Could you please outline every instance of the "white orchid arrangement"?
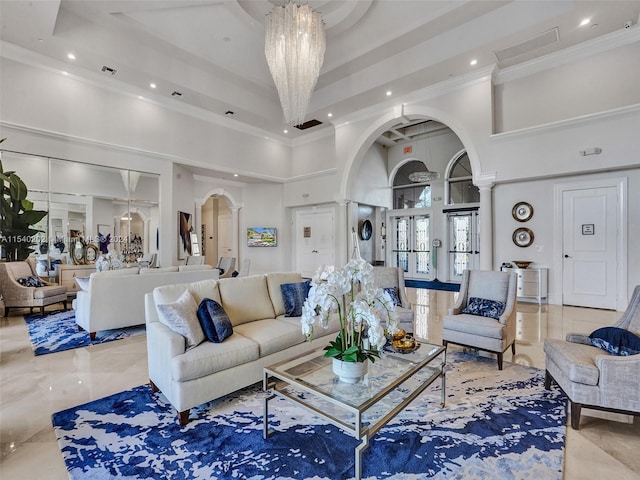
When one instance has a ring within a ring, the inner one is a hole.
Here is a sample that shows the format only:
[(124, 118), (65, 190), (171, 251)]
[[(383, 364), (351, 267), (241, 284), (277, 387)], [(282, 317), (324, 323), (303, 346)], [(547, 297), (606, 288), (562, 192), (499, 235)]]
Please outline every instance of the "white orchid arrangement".
[(320, 268), (313, 277), (310, 290), (303, 306), (301, 320), (303, 333), (309, 341), (313, 338), (314, 323), (327, 328), (331, 314), (337, 314), (340, 324), (340, 330), (335, 340), (326, 347), (325, 357), (334, 357), (343, 361), (354, 362), (375, 361), (386, 342), (385, 330), (380, 321), (386, 319), (386, 330), (392, 333), (397, 330), (397, 316), (394, 303), (389, 294), (380, 288), (375, 288), (373, 284), (373, 267), (362, 258), (350, 260), (341, 270), (332, 266)]

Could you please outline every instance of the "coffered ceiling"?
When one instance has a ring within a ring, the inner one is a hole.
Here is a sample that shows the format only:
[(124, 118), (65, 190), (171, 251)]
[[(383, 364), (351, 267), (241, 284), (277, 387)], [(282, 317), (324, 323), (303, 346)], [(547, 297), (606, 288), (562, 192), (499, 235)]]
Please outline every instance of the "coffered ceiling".
[[(327, 49), (323, 67), (306, 120), (316, 119), (323, 123), (303, 131), (285, 126), (277, 94), (264, 57), (264, 18), (276, 0), (89, 0), (85, 1), (63, 0), (24, 1), (0, 0), (2, 51), (13, 56), (27, 54), (51, 67), (172, 105), (196, 107), (238, 127), (283, 138), (295, 139), (327, 127), (332, 121), (374, 104), (398, 102), (409, 93), (490, 65), (511, 66), (623, 28), (626, 22), (636, 25), (640, 12), (639, 0), (572, 1), (554, 0), (483, 1), (429, 0), (308, 0), (311, 6), (322, 13), (327, 28)], [(402, 124), (393, 132), (380, 141), (392, 144), (412, 127)], [(584, 18), (591, 19), (588, 25), (579, 26)]]

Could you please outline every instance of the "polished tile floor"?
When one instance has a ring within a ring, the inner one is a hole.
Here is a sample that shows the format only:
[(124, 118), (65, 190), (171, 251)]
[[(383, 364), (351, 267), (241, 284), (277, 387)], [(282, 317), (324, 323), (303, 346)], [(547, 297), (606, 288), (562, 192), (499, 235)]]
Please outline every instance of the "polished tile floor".
[[(59, 480), (68, 477), (51, 424), (51, 413), (133, 387), (147, 382), (146, 340), (144, 336), (53, 354), (35, 357), (32, 352), (25, 323), (20, 314), (0, 319), (0, 479)], [(585, 411), (579, 432), (568, 428), (565, 461), (565, 479), (640, 479), (640, 420), (617, 415), (614, 420), (585, 415)], [(621, 313), (589, 309), (520, 303), (518, 309), (517, 355), (506, 354), (505, 361), (544, 368), (543, 342), (545, 338), (564, 338), (568, 332), (591, 332), (596, 328), (614, 323)], [(409, 298), (416, 308), (416, 334), (434, 343), (441, 343), (441, 320), (454, 300), (455, 293), (408, 289)]]

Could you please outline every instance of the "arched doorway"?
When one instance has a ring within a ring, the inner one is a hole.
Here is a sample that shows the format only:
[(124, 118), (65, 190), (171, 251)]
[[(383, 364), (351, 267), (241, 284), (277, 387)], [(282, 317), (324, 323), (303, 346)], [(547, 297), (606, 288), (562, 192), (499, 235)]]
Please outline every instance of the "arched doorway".
[(219, 257), (236, 257), (236, 266), (239, 266), (239, 237), (238, 233), (239, 225), (239, 211), (241, 207), (230, 194), (223, 189), (216, 189), (209, 192), (199, 205), (199, 219), (200, 229), (198, 233), (201, 247), (201, 253), (205, 258), (205, 263), (216, 267)]
[[(409, 115), (405, 114), (387, 120), (381, 119), (377, 127), (373, 124), (363, 130), (362, 139), (366, 135), (360, 150), (351, 149), (352, 161), (346, 163), (342, 178), (346, 198), (356, 204), (363, 202), (362, 192), (369, 192), (377, 189), (377, 180), (372, 178), (372, 171), (382, 172), (387, 187), (385, 200), (377, 203), (370, 201), (371, 195), (364, 200), (367, 204), (386, 208), (386, 247), (385, 262), (389, 265), (403, 266), (407, 278), (421, 280), (435, 280), (449, 282), (458, 280), (449, 265), (452, 260), (449, 253), (452, 234), (448, 220), (452, 211), (464, 207), (474, 207), (476, 217), (480, 208), (478, 203), (459, 205), (451, 201), (448, 185), (450, 170), (460, 152), (464, 152), (465, 164), (469, 170), (469, 184), (474, 186), (474, 181), (479, 175), (474, 149), (464, 144), (464, 136), (448, 126), (424, 115)], [(346, 139), (336, 138), (337, 146), (346, 145)], [(491, 262), (490, 241), (486, 258)], [(375, 162), (382, 163), (379, 168)], [(337, 130), (337, 136), (343, 132)]]

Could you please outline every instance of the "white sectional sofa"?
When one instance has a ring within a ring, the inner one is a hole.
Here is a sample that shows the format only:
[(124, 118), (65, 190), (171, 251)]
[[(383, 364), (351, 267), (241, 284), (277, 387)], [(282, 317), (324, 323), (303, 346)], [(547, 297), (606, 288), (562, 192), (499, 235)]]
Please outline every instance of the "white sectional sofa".
[[(265, 275), (209, 280), (186, 284), (159, 287), (145, 297), (149, 375), (152, 389), (161, 391), (177, 411), (180, 424), (185, 425), (189, 419), (189, 409), (262, 380), (264, 367), (292, 356), (325, 346), (334, 339), (338, 328), (337, 320), (331, 322), (328, 329), (315, 332), (313, 342), (307, 342), (301, 330), (300, 317), (284, 317), (285, 309), (280, 285), (286, 283), (298, 283), (303, 281), (299, 273), (270, 273)], [(185, 291), (189, 291), (198, 305), (204, 297), (213, 299), (222, 305), (233, 326), (233, 334), (220, 343), (213, 343), (206, 340), (194, 348), (186, 350), (184, 337), (173, 331), (161, 320), (157, 305), (174, 303)]]
[(92, 273), (83, 286), (79, 280), (82, 290), (77, 292), (77, 296), (72, 305), (75, 312), (75, 319), (79, 327), (89, 332), (92, 340), (95, 339), (96, 332), (106, 330), (144, 324), (145, 318), (144, 295), (151, 292), (158, 286), (209, 279), (217, 279), (219, 275), (218, 270), (208, 265), (198, 266), (181, 266), (158, 268), (134, 268), (96, 272)]

